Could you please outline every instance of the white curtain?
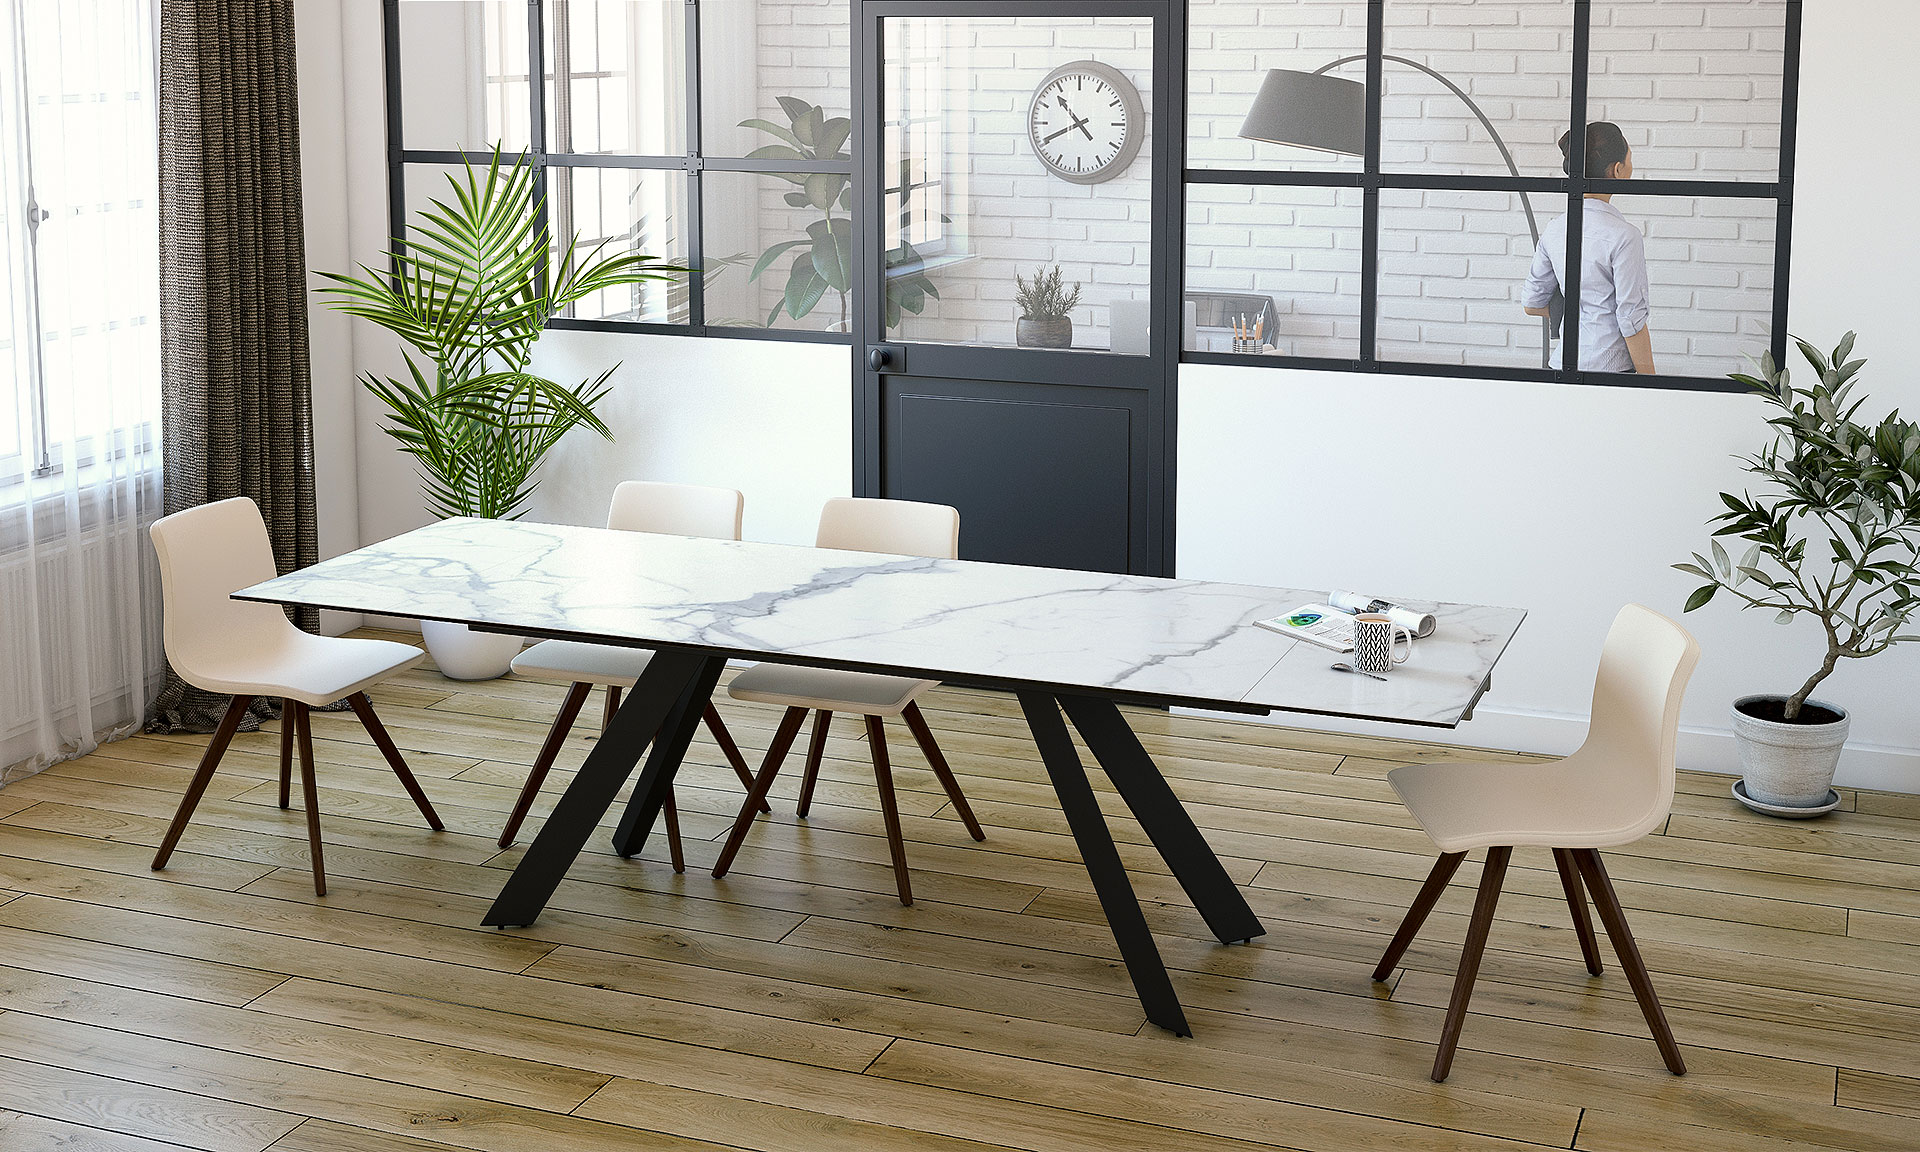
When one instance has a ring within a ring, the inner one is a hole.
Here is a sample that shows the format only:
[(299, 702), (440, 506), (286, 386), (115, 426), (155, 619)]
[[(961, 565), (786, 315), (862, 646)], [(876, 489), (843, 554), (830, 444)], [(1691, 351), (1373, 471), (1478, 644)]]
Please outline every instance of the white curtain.
[(161, 509), (155, 73), (152, 0), (0, 0), (0, 784), (138, 729), (161, 669), (158, 576), (146, 530)]

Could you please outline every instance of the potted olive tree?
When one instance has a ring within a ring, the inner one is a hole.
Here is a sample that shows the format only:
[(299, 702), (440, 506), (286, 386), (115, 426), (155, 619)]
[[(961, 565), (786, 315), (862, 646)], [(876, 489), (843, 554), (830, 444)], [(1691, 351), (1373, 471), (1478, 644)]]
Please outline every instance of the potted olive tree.
[[(1855, 378), (1865, 362), (1850, 358), (1856, 338), (1850, 331), (1828, 357), (1802, 340), (1797, 345), (1818, 379), (1808, 388), (1794, 385), (1787, 368), (1763, 357), (1759, 377), (1734, 374), (1766, 403), (1775, 438), (1743, 462), (1760, 482), (1758, 492), (1724, 493), (1710, 552), (1674, 567), (1707, 581), (1690, 595), (1685, 610), (1697, 610), (1724, 590), (1746, 607), (1769, 613), (1782, 626), (1804, 615), (1821, 626), (1826, 648), (1819, 666), (1791, 693), (1747, 695), (1733, 703), (1732, 722), (1744, 774), (1734, 794), (1751, 808), (1787, 816), (1817, 815), (1838, 805), (1830, 786), (1851, 721), (1846, 709), (1811, 695), (1843, 660), (1869, 658), (1920, 636), (1904, 630), (1920, 599), (1920, 426), (1891, 413), (1875, 424), (1856, 420), (1865, 397), (1853, 397)], [(1736, 560), (1721, 539), (1741, 540), (1747, 546)]]
[(1039, 268), (1031, 281), (1016, 273), (1016, 301), (1020, 314), (1016, 329), (1016, 345), (1023, 347), (1066, 349), (1071, 347), (1073, 336), (1071, 313), (1079, 304), (1082, 286), (1078, 281), (1070, 287), (1064, 286), (1061, 268), (1056, 264), (1051, 270)]
[[(518, 518), (537, 485), (536, 471), (548, 452), (570, 431), (581, 426), (612, 439), (594, 408), (609, 392), (607, 381), (619, 365), (575, 385), (542, 378), (529, 368), (534, 348), (550, 319), (595, 291), (652, 280), (677, 280), (689, 271), (629, 250), (602, 255), (604, 245), (582, 252), (577, 236), (552, 243), (531, 163), (524, 157), (504, 162), (497, 148), (489, 162), (468, 163), (447, 175), (451, 197), (432, 200), (411, 222), (405, 244), (395, 242), (390, 273), (361, 266), (358, 275), (322, 273), (332, 308), (386, 328), (406, 344), (404, 377), (362, 376), (363, 385), (386, 407), (387, 432), (417, 463), (430, 509), (442, 517)], [(517, 637), (472, 632), (463, 625), (423, 621), (423, 637), (441, 671), (456, 679), (485, 679), (503, 675), (521, 643)]]

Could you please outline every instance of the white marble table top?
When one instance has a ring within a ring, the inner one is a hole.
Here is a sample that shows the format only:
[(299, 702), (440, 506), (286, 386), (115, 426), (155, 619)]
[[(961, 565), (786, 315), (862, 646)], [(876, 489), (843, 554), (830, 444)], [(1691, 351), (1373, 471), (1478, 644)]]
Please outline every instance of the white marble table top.
[(453, 518), (234, 593), (243, 599), (476, 624), (492, 630), (638, 646), (686, 646), (723, 655), (1111, 696), (1123, 700), (1260, 712), (1282, 710), (1453, 727), (1468, 713), (1525, 613), (1513, 608), (1404, 601), (1437, 614), (1439, 626), (1385, 682), (1332, 671), (1332, 652), (1255, 626), (1254, 622), (1324, 598), (1324, 591), (1261, 587), (680, 537), (521, 522)]

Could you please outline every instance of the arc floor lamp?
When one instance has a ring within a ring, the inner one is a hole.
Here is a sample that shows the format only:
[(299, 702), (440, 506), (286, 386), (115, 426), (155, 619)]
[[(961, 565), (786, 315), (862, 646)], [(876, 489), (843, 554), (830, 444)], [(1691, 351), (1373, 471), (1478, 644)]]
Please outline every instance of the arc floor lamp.
[[(1337, 67), (1367, 58), (1362, 54), (1339, 58), (1311, 72), (1282, 69), (1269, 70), (1239, 132), (1242, 138), (1357, 156), (1364, 155), (1366, 134), (1364, 83), (1328, 74)], [(1521, 177), (1508, 147), (1484, 112), (1461, 87), (1444, 75), (1413, 59), (1384, 54), (1381, 59), (1410, 67), (1434, 79), (1462, 101), (1485, 128), (1513, 177)], [(1535, 248), (1541, 236), (1530, 197), (1524, 189), (1519, 193)], [(1557, 325), (1552, 318), (1542, 318), (1542, 367), (1550, 367), (1550, 340)]]

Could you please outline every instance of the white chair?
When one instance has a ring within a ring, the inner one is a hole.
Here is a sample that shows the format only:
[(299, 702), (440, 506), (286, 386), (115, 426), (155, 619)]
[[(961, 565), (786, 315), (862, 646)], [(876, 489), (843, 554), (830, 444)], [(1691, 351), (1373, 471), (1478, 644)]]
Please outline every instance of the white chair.
[[(863, 715), (900, 901), (911, 905), (911, 890), (882, 720), (893, 715), (903, 718), (974, 841), (985, 837), (915, 700), (939, 682), (883, 675), (775, 664), (757, 664), (738, 674), (728, 686), (731, 698), (787, 707), (761, 768), (712, 873), (718, 879), (726, 874), (809, 710), (816, 711), (796, 813), (804, 818), (809, 810), (832, 714), (837, 711)], [(894, 500), (836, 498), (824, 506), (815, 544), (826, 548), (956, 559), (960, 514), (949, 506)]]
[[(570, 680), (571, 686), (497, 843), (502, 848), (510, 847), (592, 688), (606, 686), (602, 731), (618, 711), (622, 690), (633, 686), (652, 655), (646, 650), (563, 640), (545, 640), (523, 651), (511, 664), (515, 674)], [(740, 539), (743, 494), (731, 489), (629, 480), (616, 487), (607, 521), (610, 529), (732, 540)], [(752, 773), (714, 706), (709, 702), (702, 715), (706, 725), (745, 788), (753, 785)], [(662, 808), (675, 872), (685, 870), (676, 811), (670, 792)]]
[(440, 831), (442, 823), (373, 710), (365, 689), (424, 660), (425, 653), (410, 645), (378, 640), (316, 636), (297, 629), (277, 605), (232, 600), (232, 592), (277, 576), (265, 523), (253, 500), (234, 497), (163, 517), (150, 527), (162, 577), (164, 650), (175, 671), (193, 687), (234, 696), (208, 747), (151, 865), (156, 870), (164, 868), (253, 699), (263, 696), (282, 699), (279, 806), (289, 808), (292, 748), (297, 735), (315, 892), (326, 894), (309, 711), (345, 698), (429, 824)]
[(1519, 845), (1551, 848), (1589, 973), (1600, 975), (1601, 960), (1586, 905), (1586, 891), (1591, 895), (1668, 1069), (1678, 1076), (1686, 1069), (1597, 850), (1633, 843), (1657, 827), (1669, 814), (1675, 787), (1675, 756), (1679, 711), (1685, 688), (1699, 657), (1698, 642), (1675, 622), (1640, 605), (1628, 605), (1619, 612), (1605, 641), (1596, 682), (1588, 738), (1574, 754), (1551, 764), (1427, 763), (1396, 768), (1387, 779), (1442, 854), (1372, 976), (1387, 980), (1468, 852), (1485, 848), (1487, 853), (1432, 1075), (1439, 1082), (1449, 1073), (1511, 852)]

